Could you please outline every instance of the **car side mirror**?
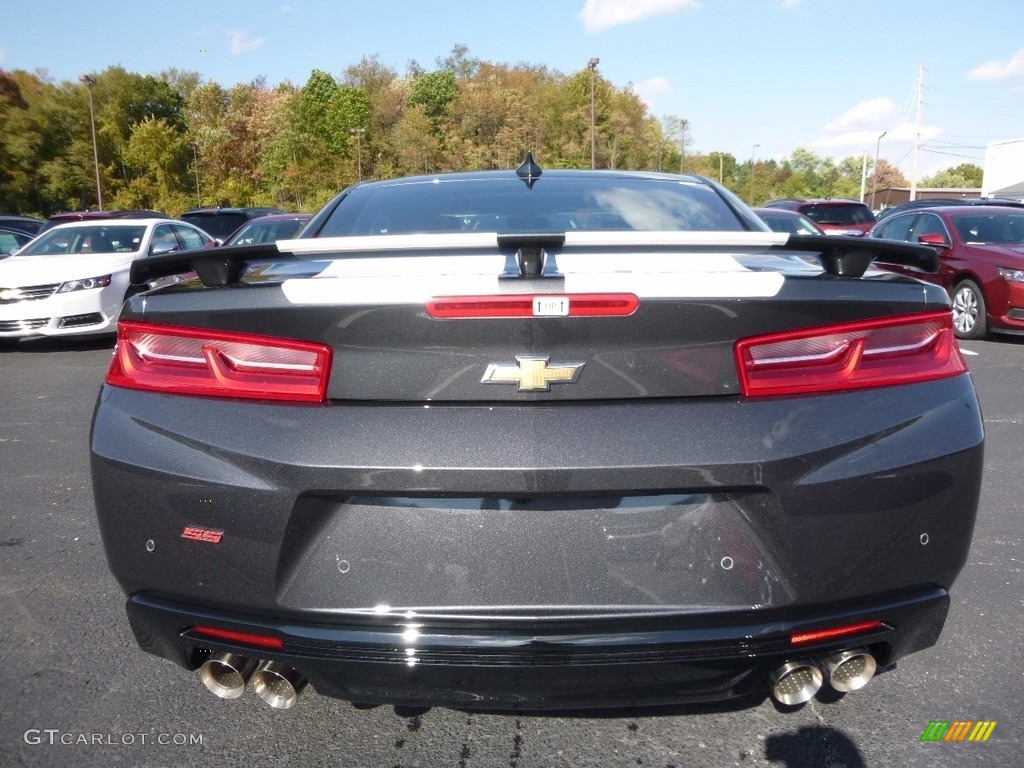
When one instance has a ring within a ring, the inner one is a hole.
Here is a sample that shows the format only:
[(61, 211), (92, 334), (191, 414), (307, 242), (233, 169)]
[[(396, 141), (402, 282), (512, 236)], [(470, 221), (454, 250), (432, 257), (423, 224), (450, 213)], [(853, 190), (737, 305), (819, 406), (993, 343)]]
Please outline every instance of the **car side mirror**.
[(950, 244), (943, 235), (935, 233), (921, 235), (918, 239), (918, 241), (923, 244), (943, 248), (949, 248)]
[(178, 244), (174, 243), (162, 242), (153, 245), (150, 249), (150, 255), (153, 256), (161, 255), (173, 252), (179, 250)]

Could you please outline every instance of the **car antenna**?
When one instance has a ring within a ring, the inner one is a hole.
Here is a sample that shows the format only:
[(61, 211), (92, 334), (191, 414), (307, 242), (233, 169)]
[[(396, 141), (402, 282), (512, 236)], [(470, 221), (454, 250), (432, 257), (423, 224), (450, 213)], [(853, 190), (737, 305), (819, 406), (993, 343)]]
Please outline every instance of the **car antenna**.
[(516, 175), (531, 189), (534, 184), (540, 177), (542, 173), (542, 169), (534, 160), (532, 153), (528, 151), (526, 157), (516, 171)]

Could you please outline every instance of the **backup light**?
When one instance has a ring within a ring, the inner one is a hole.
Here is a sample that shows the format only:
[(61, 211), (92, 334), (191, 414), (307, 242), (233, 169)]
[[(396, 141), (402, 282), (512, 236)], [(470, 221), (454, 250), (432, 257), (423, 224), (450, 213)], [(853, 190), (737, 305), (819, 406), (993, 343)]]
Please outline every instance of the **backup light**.
[(118, 324), (118, 340), (113, 359), (105, 380), (107, 384), (125, 388), (179, 394), (283, 401), (324, 402), (331, 363), (331, 349), (324, 344), (230, 332), (123, 321)]
[(950, 311), (940, 311), (913, 315), (849, 323), (743, 339), (735, 344), (735, 355), (742, 393), (747, 396), (771, 396), (814, 393), (915, 383), (956, 376), (967, 372), (967, 366), (957, 344), (953, 331)]

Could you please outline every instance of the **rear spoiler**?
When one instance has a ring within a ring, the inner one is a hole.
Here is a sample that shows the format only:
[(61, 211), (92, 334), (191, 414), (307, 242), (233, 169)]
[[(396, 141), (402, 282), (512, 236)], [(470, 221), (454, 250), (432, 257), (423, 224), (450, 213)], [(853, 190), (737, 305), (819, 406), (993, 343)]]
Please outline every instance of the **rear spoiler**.
[[(745, 254), (806, 254), (818, 260), (827, 275), (859, 279), (874, 261), (903, 266), (926, 273), (938, 272), (938, 256), (932, 247), (889, 240), (840, 236), (802, 236), (765, 232), (588, 232), (506, 234), (474, 233), (317, 238), (279, 241), (271, 244), (224, 247), (181, 252), (137, 259), (131, 265), (130, 282), (140, 287), (160, 278), (194, 271), (204, 285), (212, 287), (237, 283), (250, 264), (326, 260), (336, 257), (408, 256), (410, 251), (442, 253), (470, 250), (480, 253), (505, 254), (506, 261), (519, 266), (517, 277), (538, 276), (538, 262), (563, 251), (584, 248), (602, 252), (633, 254), (639, 251), (662, 251), (675, 247), (732, 250)], [(542, 266), (545, 275), (555, 270), (554, 264)], [(510, 276), (508, 266), (503, 276)]]

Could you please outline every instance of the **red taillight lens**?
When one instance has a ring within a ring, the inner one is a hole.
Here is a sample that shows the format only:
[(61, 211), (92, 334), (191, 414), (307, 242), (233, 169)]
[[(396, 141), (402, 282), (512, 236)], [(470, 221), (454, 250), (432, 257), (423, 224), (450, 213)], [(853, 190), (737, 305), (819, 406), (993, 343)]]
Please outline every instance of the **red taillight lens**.
[(228, 642), (244, 644), (282, 651), (284, 647), (284, 641), (278, 637), (236, 631), (206, 626), (193, 626), (192, 630), (194, 634), (212, 639), (223, 640)]
[(869, 620), (853, 624), (815, 631), (809, 632), (795, 633), (791, 635), (790, 643), (794, 645), (827, 641), (848, 636), (888, 628), (881, 620)]
[(120, 387), (178, 394), (287, 401), (322, 402), (325, 398), (331, 362), (331, 348), (321, 344), (245, 334), (123, 321), (118, 325), (118, 343), (105, 383)]
[(802, 394), (913, 383), (955, 376), (967, 372), (967, 367), (954, 336), (949, 311), (936, 312), (844, 324), (744, 339), (736, 343), (735, 352), (742, 393), (747, 396), (765, 396)]
[(438, 297), (427, 302), (426, 306), (429, 316), (439, 319), (496, 318), (561, 316), (576, 317), (627, 316), (635, 312), (639, 304), (638, 296), (631, 294), (579, 294), (557, 295), (538, 294), (534, 295), (517, 295)]

